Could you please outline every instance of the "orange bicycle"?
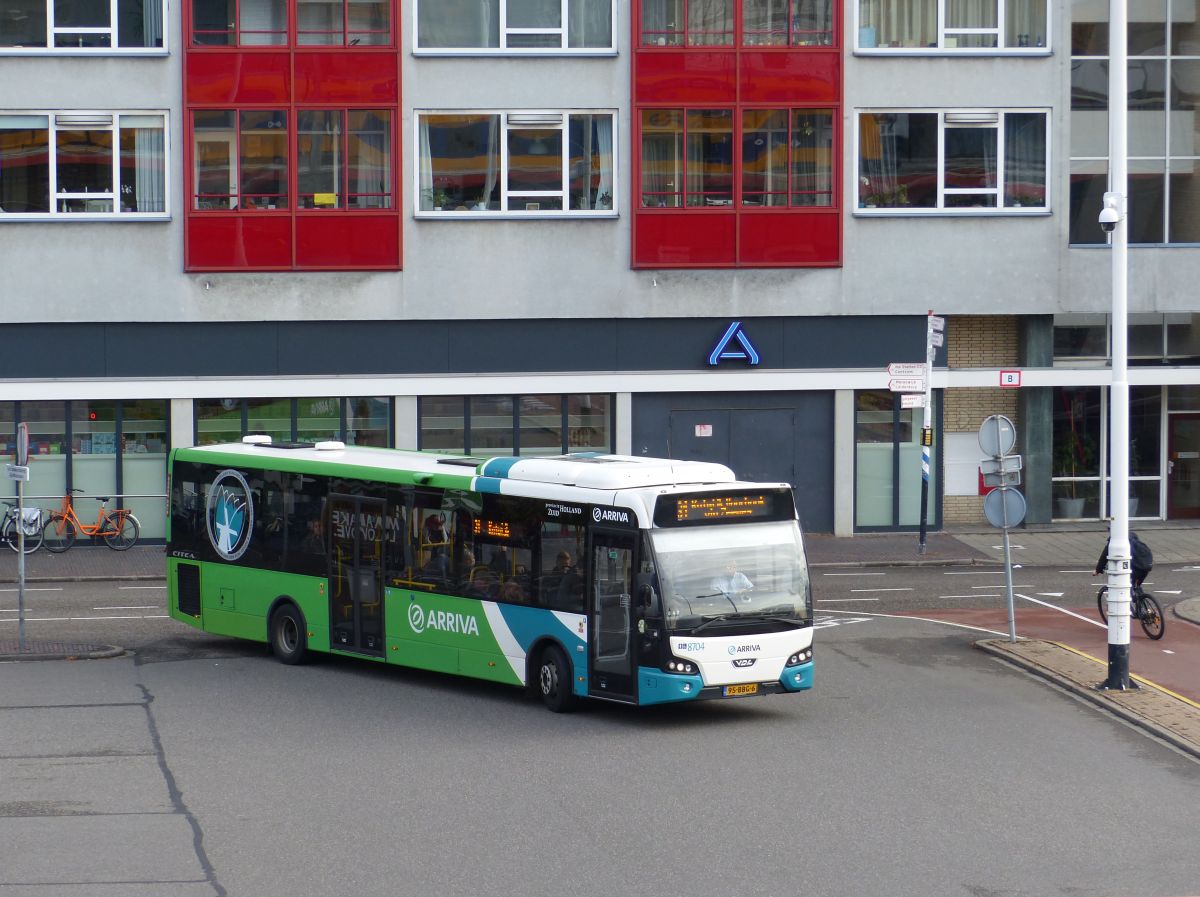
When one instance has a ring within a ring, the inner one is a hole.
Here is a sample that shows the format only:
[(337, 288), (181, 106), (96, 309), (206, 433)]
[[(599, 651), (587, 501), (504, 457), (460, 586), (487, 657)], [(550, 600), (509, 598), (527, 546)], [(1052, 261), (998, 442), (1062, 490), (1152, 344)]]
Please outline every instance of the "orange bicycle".
[[(100, 506), (95, 524), (86, 524), (78, 517), (73, 506), (72, 497), (69, 492), (64, 498), (61, 509), (50, 515), (43, 530), (43, 546), (49, 551), (55, 553), (65, 552), (73, 546), (79, 533), (95, 538), (102, 538), (111, 549), (119, 551), (126, 550), (137, 543), (140, 532), (140, 524), (130, 511), (122, 509), (107, 512), (106, 507), (109, 497), (97, 497)], [(83, 490), (72, 489), (70, 493), (79, 493)]]

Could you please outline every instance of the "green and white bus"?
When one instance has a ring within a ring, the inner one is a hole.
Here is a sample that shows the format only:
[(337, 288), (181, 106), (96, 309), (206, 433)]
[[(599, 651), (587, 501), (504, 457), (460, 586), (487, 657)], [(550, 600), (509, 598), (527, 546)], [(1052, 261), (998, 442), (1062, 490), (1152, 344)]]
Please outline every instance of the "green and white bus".
[(168, 546), (169, 611), (172, 617), (207, 632), (269, 643), (278, 660), (292, 665), (322, 651), (530, 687), (554, 711), (568, 710), (580, 697), (641, 704), (803, 691), (813, 682), (811, 586), (792, 493), (787, 484), (742, 483), (724, 465), (611, 455), (481, 459), (322, 443), (272, 443), (269, 436), (246, 436), (241, 443), (175, 449), (171, 456)]

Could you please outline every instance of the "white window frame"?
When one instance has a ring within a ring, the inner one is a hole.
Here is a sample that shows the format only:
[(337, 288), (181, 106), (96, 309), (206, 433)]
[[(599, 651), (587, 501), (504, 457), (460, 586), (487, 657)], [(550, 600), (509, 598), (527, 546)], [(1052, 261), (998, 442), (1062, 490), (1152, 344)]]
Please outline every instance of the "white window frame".
[[(419, 46), (419, 5), (424, 2), (439, 2), (439, 0), (412, 0), (412, 53), (419, 56), (505, 56), (514, 55), (547, 56), (575, 55), (582, 56), (617, 56), (617, 8), (621, 0), (609, 0), (610, 10), (610, 33), (613, 43), (608, 47), (596, 47), (578, 48), (568, 46), (569, 6), (575, 0), (561, 0), (560, 28), (507, 28), (504, 24), (507, 20), (507, 0), (499, 0), (499, 47), (479, 47), (433, 48)], [(547, 35), (560, 34), (560, 47), (508, 47), (508, 36)]]
[[(46, 212), (0, 212), (0, 223), (22, 221), (165, 221), (171, 219), (172, 172), (170, 114), (167, 110), (44, 110), (0, 110), (0, 115), (45, 116), (48, 122), (49, 184), (50, 210)], [(120, 210), (120, 137), (121, 121), (124, 116), (159, 116), (163, 123), (163, 188), (164, 208), (163, 212), (133, 212)], [(111, 130), (113, 134), (112, 173), (113, 192), (99, 194), (88, 194), (59, 192), (57, 181), (58, 160), (55, 134), (59, 128), (71, 129), (89, 120), (87, 127), (93, 130)], [(57, 209), (59, 199), (95, 199), (112, 201), (113, 212), (62, 212)], [(101, 124), (104, 118), (112, 119), (110, 124)]]
[[(1044, 42), (1045, 46), (1006, 46), (1004, 42), (1007, 29), (1005, 0), (997, 0), (997, 28), (947, 28), (946, 23), (946, 0), (925, 0), (937, 4), (937, 28), (938, 42), (936, 47), (897, 47), (863, 46), (864, 27), (861, 22), (861, 0), (853, 0), (853, 51), (855, 55), (889, 55), (923, 56), (936, 55), (975, 56), (1018, 55), (1023, 56), (1048, 56), (1052, 55), (1053, 3), (1047, 0)], [(958, 47), (955, 42), (959, 36), (981, 35), (996, 35), (998, 45), (994, 48)]]
[[(891, 108), (855, 108), (853, 123), (853, 146), (854, 174), (851, 183), (850, 207), (856, 217), (969, 216), (973, 217), (1022, 216), (1044, 217), (1051, 214), (1053, 209), (1051, 148), (1052, 142), (1052, 110), (1048, 107), (967, 109)], [(893, 207), (867, 208), (859, 205), (858, 189), (861, 182), (861, 118), (864, 114), (934, 114), (938, 116), (937, 161), (937, 207)], [(1004, 155), (1006, 116), (1010, 114), (1044, 114), (1046, 121), (1045, 171), (1045, 205), (1033, 207), (1007, 207), (1003, 205), (1006, 172)], [(994, 127), (997, 133), (997, 186), (993, 188), (946, 188), (945, 183), (945, 132), (948, 127), (973, 127)], [(997, 207), (945, 207), (946, 195), (985, 195), (996, 194), (998, 203)], [(997, 117), (994, 126), (988, 119), (993, 116)], [(947, 121), (948, 116), (958, 120)]]
[[(618, 109), (457, 109), (414, 109), (413, 132), (413, 179), (411, 193), (415, 218), (458, 221), (474, 219), (494, 220), (498, 219), (521, 220), (555, 218), (617, 218), (621, 185), (618, 168), (618, 158), (620, 143)], [(500, 168), (498, 178), (501, 208), (496, 210), (421, 210), (421, 123), (426, 115), (461, 115), (500, 116)], [(553, 130), (557, 128), (561, 131), (563, 190), (553, 192), (518, 191), (515, 195), (535, 201), (540, 196), (563, 199), (564, 208), (560, 210), (547, 209), (517, 211), (508, 209), (508, 132), (515, 130)], [(581, 115), (606, 115), (612, 118), (612, 169), (611, 209), (572, 209), (568, 207), (570, 178), (569, 131), (570, 117)]]
[[(56, 26), (54, 18), (55, 0), (44, 0), (46, 7), (46, 45), (31, 47), (10, 47), (0, 46), (0, 56), (61, 55), (110, 56), (114, 55), (167, 56), (170, 52), (171, 15), (170, 0), (162, 0), (162, 20), (160, 24), (163, 47), (123, 47), (117, 45), (118, 0), (109, 0), (109, 27), (83, 27), (61, 28)], [(106, 47), (55, 47), (55, 37), (60, 34), (109, 34), (112, 46)]]

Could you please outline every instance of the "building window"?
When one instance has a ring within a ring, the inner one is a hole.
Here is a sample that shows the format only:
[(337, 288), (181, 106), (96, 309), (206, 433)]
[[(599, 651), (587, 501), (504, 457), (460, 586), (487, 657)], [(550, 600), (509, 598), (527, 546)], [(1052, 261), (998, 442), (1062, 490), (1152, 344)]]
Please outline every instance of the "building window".
[[(1127, 349), (1129, 362), (1136, 365), (1193, 365), (1200, 361), (1200, 314), (1181, 313), (1133, 313), (1128, 316)], [(1054, 356), (1056, 366), (1103, 366), (1108, 364), (1111, 341), (1111, 320), (1107, 314), (1067, 314), (1054, 316)]]
[(833, 6), (831, 0), (742, 0), (742, 43), (746, 46), (825, 46), (833, 44)]
[[(831, 0), (697, 0), (641, 0), (639, 42), (641, 47), (729, 47), (735, 45), (735, 33), (740, 33), (740, 44), (747, 47), (808, 47), (833, 45), (835, 36), (834, 6)], [(735, 14), (740, 4), (740, 32)]]
[(611, 112), (569, 114), (556, 112), (510, 113), (418, 113), (418, 214), (431, 216), (446, 213), (565, 215), (611, 214), (615, 209), (614, 117)]
[(166, 218), (166, 123), (164, 114), (97, 112), (43, 113), (0, 113), (0, 217), (73, 218)]
[(295, 46), (387, 46), (391, 44), (391, 4), (386, 0), (250, 0), (192, 0), (192, 45), (197, 46), (249, 47), (262, 46), (286, 46), (289, 42), (289, 18), (294, 18), (296, 23)]
[(416, 51), (456, 51), (518, 53), (537, 53), (573, 51), (614, 52), (613, 0), (416, 0)]
[[(1129, 243), (1148, 245), (1200, 244), (1200, 101), (1191, 85), (1200, 73), (1200, 62), (1196, 48), (1194, 15), (1176, 2), (1169, 17), (1167, 5), (1140, 4), (1130, 7), (1128, 31), (1128, 177)], [(1075, 3), (1070, 6), (1072, 18), (1071, 183), (1069, 239), (1072, 244), (1105, 244), (1108, 238), (1096, 222), (1108, 187), (1108, 9), (1106, 5)]]
[(297, 113), (298, 130), (297, 157), (298, 198), (301, 208), (330, 209), (389, 209), (392, 203), (391, 116), (389, 110), (302, 110)]
[[(918, 526), (921, 522), (922, 449), (921, 438), (923, 411), (919, 409), (903, 409), (897, 393), (878, 391), (857, 391), (855, 395), (855, 527), (860, 530)], [(934, 497), (939, 494), (938, 475), (941, 465), (935, 457), (930, 465), (929, 500), (926, 519), (936, 528), (939, 516)], [(934, 392), (934, 420), (940, 416), (940, 397)]]
[(1049, 150), (1046, 111), (980, 111), (907, 112), (862, 111), (858, 117), (858, 212), (868, 214), (872, 210), (903, 210), (910, 213), (945, 211), (974, 213), (1011, 212), (1021, 208), (1044, 212), (1049, 208), (1046, 173)]
[(578, 452), (613, 452), (612, 415), (614, 404), (609, 394), (547, 394), (518, 396), (444, 396), (422, 397), (419, 402), (420, 450), (475, 454), (479, 456), (516, 455), (554, 455)]
[(103, 54), (118, 52), (164, 51), (164, 6), (162, 0), (0, 0), (0, 54), (30, 51), (46, 51)]
[(858, 0), (858, 50), (876, 52), (948, 52), (1005, 50), (1044, 53), (1048, 51), (1047, 6), (1045, 0)]
[(270, 435), (276, 442), (338, 440), (350, 445), (389, 447), (392, 443), (392, 401), (383, 397), (318, 397), (294, 399), (202, 399), (194, 401), (195, 444), (204, 445), (239, 441), (242, 436), (252, 433)]
[(196, 209), (284, 210), (288, 208), (288, 155), (287, 112), (280, 110), (264, 111), (205, 110), (194, 112), (194, 160), (196, 193), (194, 199)]
[(641, 42), (643, 46), (731, 46), (734, 42), (734, 0), (641, 0)]

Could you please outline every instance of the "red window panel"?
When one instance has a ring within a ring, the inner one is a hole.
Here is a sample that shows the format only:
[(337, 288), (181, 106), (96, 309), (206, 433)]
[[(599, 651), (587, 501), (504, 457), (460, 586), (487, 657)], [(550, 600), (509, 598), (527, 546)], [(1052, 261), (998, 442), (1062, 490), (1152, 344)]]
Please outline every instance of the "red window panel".
[(365, 104), (395, 104), (399, 102), (399, 72), (397, 56), (393, 53), (384, 54), (373, 52), (339, 50), (294, 53), (294, 103)]
[(738, 263), (743, 266), (775, 267), (810, 266), (828, 267), (841, 265), (841, 214), (837, 211), (803, 214), (772, 211), (763, 211), (738, 216)]
[(184, 75), (184, 95), (187, 103), (195, 105), (219, 105), (232, 106), (254, 104), (287, 103), (291, 94), (291, 56), (286, 52), (247, 53), (226, 51), (201, 53), (190, 51), (185, 54)]
[(338, 269), (363, 270), (377, 269), (394, 270), (400, 267), (400, 249), (401, 241), (399, 216), (362, 213), (353, 213), (336, 216), (302, 215), (296, 218), (296, 268), (325, 270)]
[(736, 215), (730, 211), (706, 211), (696, 213), (668, 214), (635, 214), (634, 229), (633, 267), (732, 267), (736, 265)]
[(738, 54), (737, 88), (739, 101), (743, 103), (775, 103), (794, 104), (837, 103), (841, 95), (842, 73), (841, 55), (837, 52), (803, 52), (745, 51)]
[(188, 271), (285, 270), (292, 268), (292, 219), (288, 216), (246, 215), (192, 217), (187, 223), (186, 254), (185, 264)]

